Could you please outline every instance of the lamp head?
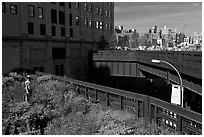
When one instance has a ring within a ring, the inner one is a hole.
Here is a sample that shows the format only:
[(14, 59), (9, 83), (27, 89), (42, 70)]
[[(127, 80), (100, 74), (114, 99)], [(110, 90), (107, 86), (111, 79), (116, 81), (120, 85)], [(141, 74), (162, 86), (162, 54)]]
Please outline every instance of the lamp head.
[(154, 63), (160, 63), (161, 61), (156, 59), (152, 59), (151, 62)]

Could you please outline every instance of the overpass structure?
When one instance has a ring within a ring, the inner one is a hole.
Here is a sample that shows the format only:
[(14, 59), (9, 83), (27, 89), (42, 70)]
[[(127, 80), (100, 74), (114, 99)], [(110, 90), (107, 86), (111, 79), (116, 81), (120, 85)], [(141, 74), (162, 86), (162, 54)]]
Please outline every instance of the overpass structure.
[(180, 83), (179, 77), (173, 68), (166, 64), (155, 64), (150, 61), (153, 59), (157, 59), (166, 61), (170, 63), (175, 66), (181, 75), (183, 84), (184, 87), (198, 94), (202, 95), (202, 52), (177, 51), (119, 51), (121, 50), (114, 51), (110, 50), (108, 51), (98, 51), (93, 53), (93, 60), (95, 68), (105, 68), (109, 70), (108, 72), (110, 76), (115, 76), (138, 77), (144, 77), (146, 72), (147, 73), (167, 79), (167, 80), (177, 84), (181, 84)]

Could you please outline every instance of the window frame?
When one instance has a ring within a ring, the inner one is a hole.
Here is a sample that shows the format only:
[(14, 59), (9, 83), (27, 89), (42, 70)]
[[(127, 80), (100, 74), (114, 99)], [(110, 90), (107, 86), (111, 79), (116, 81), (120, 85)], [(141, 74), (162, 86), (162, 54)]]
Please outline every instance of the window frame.
[[(46, 25), (44, 24), (40, 24), (40, 35), (46, 35)], [(44, 32), (42, 27), (42, 26), (44, 26)]]
[(28, 5), (29, 9), (29, 17), (30, 17), (34, 18), (35, 16), (35, 9), (34, 5)]
[(51, 34), (52, 36), (56, 36), (56, 26), (55, 25), (51, 25)]
[(84, 26), (87, 27), (88, 27), (88, 19), (86, 17), (84, 20)]
[(102, 16), (103, 14), (103, 9), (101, 8), (99, 8), (99, 15)]
[(76, 16), (75, 18), (75, 22), (76, 26), (79, 26), (80, 25), (79, 16)]
[[(43, 19), (43, 8), (42, 7), (38, 7), (38, 19)], [(42, 17), (41, 18), (41, 16), (42, 16)]]
[[(10, 13), (16, 15), (17, 15), (17, 6), (13, 4), (10, 4)], [(13, 6), (14, 8), (15, 9), (12, 8)], [(13, 11), (14, 11), (14, 12), (13, 13)]]
[(92, 20), (90, 18), (88, 21), (88, 26), (91, 27), (92, 27)]
[(75, 8), (79, 9), (79, 2), (75, 2)]
[(96, 13), (98, 16), (99, 12), (99, 8), (100, 7), (96, 6)]
[(87, 8), (87, 4), (88, 6), (87, 2), (84, 2), (84, 10), (87, 11), (88, 9)]
[[(34, 23), (32, 22), (27, 22), (28, 32), (28, 34), (34, 34)], [(32, 25), (32, 28), (29, 26)], [(31, 29), (33, 30), (30, 30)]]
[[(61, 33), (61, 37), (66, 37), (66, 28), (64, 27), (60, 27)], [(63, 33), (62, 34), (62, 32), (63, 32)]]
[(2, 2), (2, 13), (5, 13), (6, 11), (6, 3), (4, 2)]
[(92, 12), (92, 5), (90, 3), (88, 6), (88, 11), (91, 12)]
[(99, 29), (102, 30), (103, 28), (103, 22), (101, 20), (99, 23)]

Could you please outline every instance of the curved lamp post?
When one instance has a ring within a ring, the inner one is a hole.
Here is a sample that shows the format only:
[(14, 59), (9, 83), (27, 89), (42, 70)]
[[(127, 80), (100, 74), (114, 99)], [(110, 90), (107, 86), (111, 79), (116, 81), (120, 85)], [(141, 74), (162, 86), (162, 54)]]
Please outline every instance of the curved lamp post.
[(182, 80), (181, 76), (179, 72), (173, 65), (166, 61), (156, 59), (152, 59), (151, 62), (154, 63), (163, 63), (167, 64), (173, 68), (177, 73), (179, 77), (180, 81), (181, 97), (181, 106), (183, 109), (183, 95), (182, 91), (183, 93), (182, 88)]

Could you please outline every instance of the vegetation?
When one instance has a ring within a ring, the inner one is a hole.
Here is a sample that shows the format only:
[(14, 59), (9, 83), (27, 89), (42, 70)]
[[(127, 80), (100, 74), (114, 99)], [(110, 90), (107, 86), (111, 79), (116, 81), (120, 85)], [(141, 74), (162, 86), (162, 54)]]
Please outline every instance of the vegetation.
[(23, 101), (24, 91), (22, 83), (24, 81), (24, 77), (15, 73), (10, 73), (10, 75), (6, 77), (3, 77), (2, 92), (2, 133), (5, 134), (36, 135), (38, 134), (57, 135), (62, 135), (66, 134), (71, 135), (121, 135), (136, 134), (141, 135), (148, 134), (152, 135), (167, 134), (177, 134), (169, 131), (159, 127), (153, 123), (151, 124), (146, 122), (142, 119), (136, 119), (134, 115), (128, 112), (119, 110), (114, 110), (110, 108), (91, 102), (77, 93), (75, 89), (77, 89), (71, 84), (67, 84), (50, 78), (52, 77), (48, 75), (39, 77), (32, 75), (31, 87), (32, 91), (31, 99), (29, 103)]

